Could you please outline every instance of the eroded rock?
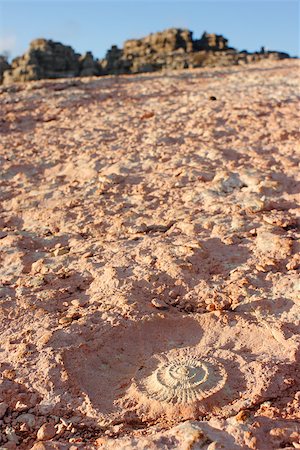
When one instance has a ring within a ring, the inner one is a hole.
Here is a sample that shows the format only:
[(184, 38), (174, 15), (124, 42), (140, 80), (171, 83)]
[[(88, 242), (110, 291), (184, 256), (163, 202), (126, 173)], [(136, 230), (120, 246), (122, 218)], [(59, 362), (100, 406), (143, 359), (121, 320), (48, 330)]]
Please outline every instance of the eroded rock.
[(92, 53), (88, 52), (81, 56), (74, 51), (71, 47), (51, 40), (41, 39), (31, 41), (29, 49), (25, 54), (13, 60), (10, 68), (6, 68), (3, 76), (3, 80), (5, 84), (17, 81), (26, 81), (44, 79), (67, 78), (79, 76), (87, 76), (100, 75), (99, 66), (93, 57)]
[(107, 52), (105, 58), (99, 61), (94, 59), (91, 51), (79, 56), (71, 47), (51, 40), (37, 39), (31, 42), (29, 49), (23, 56), (15, 58), (10, 66), (4, 57), (0, 57), (0, 80), (7, 84), (18, 81), (26, 81), (50, 78), (64, 78), (148, 72), (158, 71), (164, 69), (181, 69), (199, 67), (227, 66), (252, 62), (256, 62), (262, 59), (269, 59), (276, 60), (290, 57), (286, 53), (270, 51), (266, 52), (263, 46), (260, 52), (250, 53), (244, 50), (240, 52), (228, 46), (228, 40), (221, 35), (204, 32), (200, 39), (193, 39), (193, 32), (187, 29), (171, 28), (160, 32), (154, 33), (139, 39), (126, 40), (121, 50), (115, 44)]

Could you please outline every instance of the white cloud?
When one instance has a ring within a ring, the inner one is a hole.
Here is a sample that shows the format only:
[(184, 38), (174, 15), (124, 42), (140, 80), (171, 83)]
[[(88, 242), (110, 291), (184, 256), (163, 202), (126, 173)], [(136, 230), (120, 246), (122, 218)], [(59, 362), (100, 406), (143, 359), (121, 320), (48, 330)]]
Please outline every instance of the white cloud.
[(8, 35), (0, 36), (0, 54), (1, 54), (5, 53), (9, 55), (14, 52), (16, 45), (17, 39), (15, 35), (11, 34), (12, 35)]

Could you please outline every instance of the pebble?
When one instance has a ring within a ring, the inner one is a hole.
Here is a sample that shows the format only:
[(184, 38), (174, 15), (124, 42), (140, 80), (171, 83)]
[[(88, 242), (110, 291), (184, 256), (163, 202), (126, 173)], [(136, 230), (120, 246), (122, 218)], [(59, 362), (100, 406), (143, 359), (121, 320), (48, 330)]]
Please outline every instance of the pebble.
[(16, 421), (20, 423), (24, 423), (24, 424), (28, 425), (29, 428), (33, 428), (35, 424), (36, 420), (34, 415), (29, 413), (24, 413), (26, 414), (21, 414), (21, 415), (17, 417)]
[(60, 435), (66, 428), (66, 427), (63, 423), (59, 423), (56, 427), (57, 431), (57, 435)]
[(0, 418), (1, 420), (4, 416), (6, 412), (8, 407), (7, 403), (3, 402), (1, 402), (0, 405)]
[(81, 256), (84, 258), (89, 258), (93, 256), (94, 256), (93, 252), (90, 251), (85, 253)]
[(83, 299), (75, 299), (71, 301), (71, 304), (75, 307), (82, 307), (86, 305), (87, 303), (87, 301)]
[(167, 309), (168, 307), (164, 301), (160, 299), (155, 298), (151, 300), (151, 304), (156, 308), (159, 309)]
[(67, 317), (63, 317), (59, 319), (59, 324), (67, 324), (72, 322), (73, 321), (72, 317), (68, 316)]
[(19, 443), (19, 439), (14, 429), (15, 428), (10, 427), (6, 427), (5, 434), (6, 432), (6, 436), (9, 441), (14, 443), (17, 444)]
[(250, 411), (246, 410), (242, 410), (235, 416), (235, 420), (240, 423), (242, 423), (246, 422), (250, 415)]
[(8, 369), (4, 370), (2, 374), (4, 378), (6, 378), (10, 380), (13, 380), (16, 376), (16, 371), (13, 369)]
[(29, 408), (28, 405), (23, 403), (19, 401), (18, 400), (15, 406), (15, 410), (21, 412), (27, 410)]
[(52, 252), (54, 256), (59, 256), (69, 253), (69, 247), (61, 247), (54, 249), (54, 251)]
[(37, 433), (37, 438), (38, 440), (43, 441), (50, 439), (54, 437), (56, 433), (56, 430), (53, 424), (49, 423), (44, 423), (39, 429)]
[(44, 274), (48, 271), (47, 267), (45, 267), (44, 263), (44, 259), (40, 259), (31, 264), (31, 273), (35, 274), (39, 273)]

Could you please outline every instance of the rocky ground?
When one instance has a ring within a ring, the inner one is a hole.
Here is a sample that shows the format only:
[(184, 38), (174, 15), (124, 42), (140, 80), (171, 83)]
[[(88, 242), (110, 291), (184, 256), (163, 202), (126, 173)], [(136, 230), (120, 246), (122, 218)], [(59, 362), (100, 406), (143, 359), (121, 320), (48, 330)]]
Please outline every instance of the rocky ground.
[(2, 449), (210, 449), (259, 449), (300, 448), (300, 419), (299, 256), (299, 187), (297, 183), (299, 155), (299, 62), (294, 60), (264, 61), (250, 66), (192, 70), (144, 75), (29, 82), (0, 88), (1, 229), (0, 352), (0, 445)]

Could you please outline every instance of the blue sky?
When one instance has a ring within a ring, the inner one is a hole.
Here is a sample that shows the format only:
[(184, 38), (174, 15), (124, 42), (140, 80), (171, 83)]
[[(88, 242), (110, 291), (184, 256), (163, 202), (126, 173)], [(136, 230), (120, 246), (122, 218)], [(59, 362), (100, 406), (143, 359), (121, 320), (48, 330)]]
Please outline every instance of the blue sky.
[(149, 33), (172, 27), (188, 28), (194, 32), (194, 37), (200, 37), (204, 30), (221, 34), (228, 38), (231, 46), (252, 51), (259, 50), (262, 45), (269, 49), (286, 51), (293, 55), (299, 55), (299, 0), (237, 0), (233, 1), (221, 0), (217, 1), (187, 0), (137, 0), (133, 1), (71, 0), (58, 1), (40, 0), (33, 1), (21, 0), (0, 0), (0, 52), (9, 51), (12, 57), (22, 54), (27, 48), (31, 40), (38, 37), (50, 38), (70, 45), (80, 53), (91, 50), (96, 57), (104, 57), (106, 51), (113, 43), (121, 46), (126, 39), (141, 37)]

